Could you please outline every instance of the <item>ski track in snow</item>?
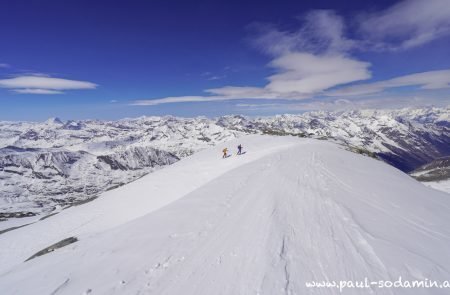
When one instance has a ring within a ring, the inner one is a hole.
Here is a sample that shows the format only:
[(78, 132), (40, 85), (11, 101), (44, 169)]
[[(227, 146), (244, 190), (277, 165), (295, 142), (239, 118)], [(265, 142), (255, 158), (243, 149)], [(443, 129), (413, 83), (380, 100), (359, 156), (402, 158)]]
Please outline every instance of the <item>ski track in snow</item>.
[[(193, 156), (104, 195), (91, 203), (64, 211), (54, 217), (0, 236), (0, 248), (4, 273), (0, 278), (0, 289), (9, 294), (281, 294), (338, 294), (336, 289), (306, 289), (305, 282), (316, 280), (361, 280), (367, 277), (374, 280), (419, 279), (427, 278), (441, 280), (450, 278), (450, 228), (450, 200), (446, 194), (429, 189), (401, 172), (381, 162), (345, 151), (333, 144), (307, 139), (250, 136), (239, 140), (250, 151), (244, 156), (222, 160), (219, 153), (223, 147), (236, 145), (237, 141), (221, 145)], [(344, 294), (447, 294), (440, 289), (380, 289), (347, 289)], [(44, 247), (72, 235), (79, 237), (79, 242), (24, 263), (22, 261)], [(5, 249), (10, 249), (8, 258)]]

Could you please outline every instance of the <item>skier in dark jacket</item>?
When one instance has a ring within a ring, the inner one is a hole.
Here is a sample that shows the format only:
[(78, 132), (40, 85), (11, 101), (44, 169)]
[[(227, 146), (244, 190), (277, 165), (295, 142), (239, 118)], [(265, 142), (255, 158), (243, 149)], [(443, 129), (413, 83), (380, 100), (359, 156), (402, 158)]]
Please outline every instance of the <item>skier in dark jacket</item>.
[(237, 154), (240, 155), (242, 154), (242, 146), (240, 143), (237, 148), (238, 148), (238, 150)]

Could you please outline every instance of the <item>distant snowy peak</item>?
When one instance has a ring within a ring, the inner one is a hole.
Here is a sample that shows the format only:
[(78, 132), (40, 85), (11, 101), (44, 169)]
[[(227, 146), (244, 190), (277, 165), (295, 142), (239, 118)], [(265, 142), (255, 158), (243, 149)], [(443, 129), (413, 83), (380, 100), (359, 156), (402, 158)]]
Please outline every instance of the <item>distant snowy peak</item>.
[(52, 117), (54, 118), (50, 118), (47, 120), (45, 122), (46, 125), (62, 125), (64, 124), (62, 120), (57, 117)]
[(85, 127), (85, 124), (83, 122), (71, 120), (69, 120), (63, 125), (63, 129), (72, 130), (80, 130)]

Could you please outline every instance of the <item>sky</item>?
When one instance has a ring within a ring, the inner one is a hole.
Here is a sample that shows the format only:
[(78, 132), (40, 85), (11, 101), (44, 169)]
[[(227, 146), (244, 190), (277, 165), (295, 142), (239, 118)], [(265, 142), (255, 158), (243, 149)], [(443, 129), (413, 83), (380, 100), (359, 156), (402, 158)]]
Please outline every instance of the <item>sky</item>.
[(450, 104), (450, 6), (448, 0), (357, 0), (251, 1), (217, 0), (191, 1), (156, 0), (102, 1), (67, 0), (63, 1), (0, 0), (0, 120), (23, 120), (38, 121), (53, 117), (65, 119), (115, 119), (145, 115), (218, 116), (227, 114), (270, 115), (281, 113), (298, 113), (314, 110), (338, 110), (364, 108), (393, 108), (423, 106), (446, 106)]

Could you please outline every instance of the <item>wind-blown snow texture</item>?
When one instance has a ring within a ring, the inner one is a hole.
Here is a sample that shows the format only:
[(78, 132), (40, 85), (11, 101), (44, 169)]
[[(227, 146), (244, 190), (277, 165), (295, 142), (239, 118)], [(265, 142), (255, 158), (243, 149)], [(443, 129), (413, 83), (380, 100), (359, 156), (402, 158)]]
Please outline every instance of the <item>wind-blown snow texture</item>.
[(207, 147), (251, 133), (261, 133), (283, 135), (293, 135), (328, 139), (339, 142), (358, 152), (376, 156), (404, 171), (408, 172), (439, 157), (450, 155), (450, 108), (425, 108), (384, 111), (365, 110), (339, 113), (315, 112), (299, 115), (285, 115), (262, 118), (250, 118), (239, 116), (226, 116), (214, 120), (203, 118), (146, 117), (113, 121), (100, 121), (92, 120), (63, 122), (58, 119), (51, 119), (43, 123), (15, 122), (0, 122), (0, 217), (21, 216), (52, 212), (95, 197), (102, 192), (132, 181), (156, 169)]
[[(402, 172), (380, 161), (350, 152), (335, 144), (318, 140), (254, 135), (239, 140), (248, 152), (244, 155), (221, 159), (217, 156), (223, 147), (237, 145), (237, 140), (205, 150), (120, 188), (107, 192), (97, 199), (80, 207), (73, 207), (40, 222), (0, 235), (0, 290), (5, 294), (295, 294), (338, 294), (337, 289), (306, 289), (305, 282), (315, 280), (397, 279), (399, 275), (405, 280), (422, 279), (445, 280), (450, 278), (450, 199), (447, 194), (428, 188)], [(374, 294), (447, 294), (448, 289), (373, 289)], [(72, 236), (78, 237), (78, 242), (26, 262), (22, 262), (45, 247)], [(348, 289), (345, 294), (367, 294), (368, 290)]]

